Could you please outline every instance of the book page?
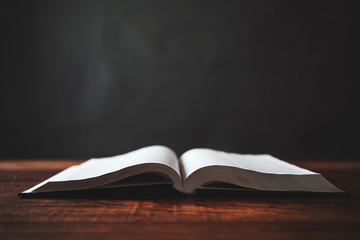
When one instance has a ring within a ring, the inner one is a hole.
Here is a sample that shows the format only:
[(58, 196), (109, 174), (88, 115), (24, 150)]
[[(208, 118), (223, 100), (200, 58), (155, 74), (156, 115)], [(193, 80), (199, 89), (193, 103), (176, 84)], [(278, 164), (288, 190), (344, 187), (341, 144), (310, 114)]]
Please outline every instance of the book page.
[(154, 163), (163, 164), (168, 166), (172, 168), (180, 175), (179, 165), (177, 157), (175, 153), (170, 149), (166, 147), (162, 146), (149, 146), (121, 155), (111, 157), (101, 158), (97, 158), (91, 159), (79, 165), (75, 168), (68, 174), (52, 179), (52, 181), (66, 181), (79, 180), (91, 178), (96, 177), (110, 173), (129, 167), (142, 164)]
[(180, 163), (182, 167), (182, 171), (183, 181), (190, 175), (197, 170), (204, 167), (211, 166), (226, 166), (239, 168), (253, 171), (262, 173), (279, 174), (289, 174), (296, 175), (317, 174), (315, 173), (288, 163), (278, 159), (270, 155), (261, 154), (261, 155), (240, 154), (223, 152), (210, 149), (193, 149), (184, 153), (180, 158)]

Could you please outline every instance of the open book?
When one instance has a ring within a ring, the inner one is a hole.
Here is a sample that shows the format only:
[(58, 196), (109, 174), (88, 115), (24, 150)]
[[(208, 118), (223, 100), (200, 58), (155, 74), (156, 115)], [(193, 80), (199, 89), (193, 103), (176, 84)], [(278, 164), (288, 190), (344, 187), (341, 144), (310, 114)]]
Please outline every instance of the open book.
[(112, 157), (91, 159), (79, 165), (70, 167), (35, 186), (19, 194), (24, 195), (38, 193), (103, 188), (123, 187), (160, 184), (171, 184), (178, 190), (185, 193), (193, 193), (199, 188), (214, 189), (227, 189), (240, 190), (249, 189), (269, 191), (295, 191), (318, 192), (344, 192), (329, 182), (319, 174), (296, 166), (283, 161), (269, 155), (248, 155), (229, 153), (208, 149), (192, 149), (186, 152), (179, 157), (169, 148), (162, 146), (150, 146), (121, 155)]

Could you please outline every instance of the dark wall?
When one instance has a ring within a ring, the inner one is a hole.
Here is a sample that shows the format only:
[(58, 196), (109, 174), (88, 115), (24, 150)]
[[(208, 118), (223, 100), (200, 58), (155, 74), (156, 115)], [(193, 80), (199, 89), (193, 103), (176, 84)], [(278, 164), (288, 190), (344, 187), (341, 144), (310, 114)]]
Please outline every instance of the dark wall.
[(167, 145), (179, 153), (194, 147), (206, 147), (244, 153), (270, 153), (283, 158), (360, 158), (359, 75), (359, 4), (353, 1), (139, 1), (15, 1), (1, 2), (1, 113), (1, 158), (71, 157), (82, 158), (117, 154), (154, 144)]

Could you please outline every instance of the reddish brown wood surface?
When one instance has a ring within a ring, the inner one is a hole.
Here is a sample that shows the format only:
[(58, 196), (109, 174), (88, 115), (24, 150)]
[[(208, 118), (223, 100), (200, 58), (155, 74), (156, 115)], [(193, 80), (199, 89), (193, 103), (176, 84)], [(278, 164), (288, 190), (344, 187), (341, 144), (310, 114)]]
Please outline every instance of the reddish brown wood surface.
[(80, 161), (63, 160), (47, 161), (3, 161), (0, 164), (0, 239), (360, 239), (360, 161), (312, 161), (294, 162), (298, 165), (323, 174), (327, 179), (350, 194), (349, 196), (260, 193), (243, 192), (239, 193), (208, 192), (191, 196), (182, 195), (170, 189), (162, 192), (154, 190), (148, 191), (141, 190), (94, 193), (72, 196), (54, 196), (50, 198), (30, 199), (19, 199), (17, 194), (61, 170)]

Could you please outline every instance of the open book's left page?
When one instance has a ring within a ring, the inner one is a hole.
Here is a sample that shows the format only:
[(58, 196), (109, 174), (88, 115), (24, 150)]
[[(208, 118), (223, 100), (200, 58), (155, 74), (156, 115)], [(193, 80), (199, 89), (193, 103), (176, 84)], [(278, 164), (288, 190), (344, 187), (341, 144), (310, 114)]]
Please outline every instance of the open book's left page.
[(150, 146), (118, 156), (103, 158), (97, 158), (91, 159), (79, 165), (71, 167), (35, 186), (23, 192), (23, 194), (29, 193), (67, 190), (86, 189), (99, 187), (116, 182), (129, 177), (145, 173), (156, 173), (163, 174), (171, 180), (175, 187), (180, 188), (182, 184), (178, 159), (175, 153), (169, 148), (162, 146)]

